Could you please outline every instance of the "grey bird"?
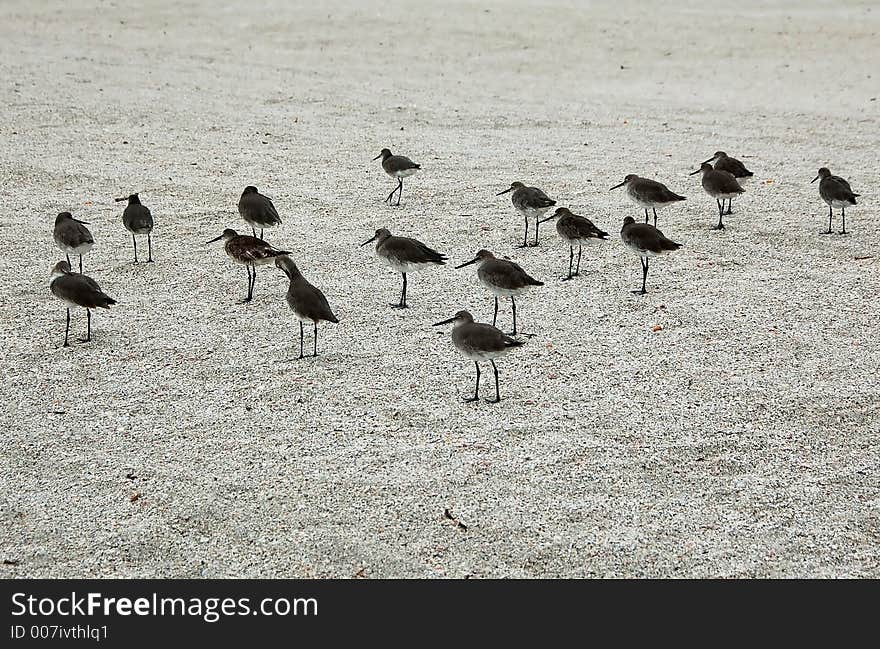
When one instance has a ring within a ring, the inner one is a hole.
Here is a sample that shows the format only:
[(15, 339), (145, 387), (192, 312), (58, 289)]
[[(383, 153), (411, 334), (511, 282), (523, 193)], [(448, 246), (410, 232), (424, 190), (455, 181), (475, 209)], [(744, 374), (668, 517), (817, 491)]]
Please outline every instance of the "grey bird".
[(268, 243), (254, 236), (240, 235), (234, 230), (226, 228), (218, 237), (208, 241), (206, 245), (221, 240), (225, 241), (224, 247), (226, 253), (234, 262), (245, 266), (248, 274), (248, 291), (246, 297), (238, 303), (249, 303), (253, 298), (253, 292), (256, 276), (256, 266), (273, 263), (274, 258), (283, 255), (287, 255), (291, 252), (276, 249)]
[(324, 294), (305, 279), (292, 259), (286, 255), (275, 256), (275, 265), (287, 275), (290, 281), (289, 288), (286, 295), (287, 302), (299, 322), (300, 334), (300, 352), (299, 359), (304, 358), (304, 322), (311, 322), (314, 328), (313, 357), (317, 356), (318, 323), (322, 321), (334, 323), (339, 322), (332, 310)]
[(407, 273), (415, 272), (434, 265), (444, 265), (447, 260), (447, 256), (434, 250), (418, 240), (406, 237), (393, 236), (387, 228), (376, 229), (375, 235), (360, 245), (365, 246), (375, 241), (375, 251), (380, 260), (402, 275), (403, 282), (401, 295), (399, 303), (391, 303), (392, 308), (409, 308), (406, 302), (407, 284)]
[(632, 291), (634, 293), (644, 295), (646, 291), (646, 281), (648, 270), (648, 258), (657, 256), (680, 249), (681, 245), (669, 239), (657, 228), (647, 223), (638, 223), (631, 217), (625, 217), (621, 231), (621, 240), (627, 248), (639, 255), (643, 272), (643, 281), (641, 289)]
[(399, 155), (393, 155), (389, 149), (383, 148), (378, 156), (374, 157), (373, 161), (382, 158), (382, 167), (387, 174), (398, 181), (398, 184), (386, 198), (384, 201), (390, 204), (395, 193), (398, 193), (396, 205), (399, 207), (403, 189), (403, 178), (413, 175), (421, 169), (421, 166), (405, 156)]
[(259, 239), (263, 239), (264, 230), (278, 225), (282, 222), (274, 205), (270, 198), (259, 193), (256, 187), (247, 185), (243, 192), (238, 203), (238, 210), (244, 221), (252, 227), (252, 233), (255, 238), (258, 227), (260, 231)]
[(115, 198), (116, 202), (128, 201), (122, 217), (124, 227), (132, 234), (132, 239), (134, 250), (134, 263), (138, 263), (136, 235), (146, 235), (148, 243), (148, 258), (147, 263), (153, 263), (152, 254), (151, 235), (154, 225), (153, 217), (149, 209), (141, 203), (138, 193), (134, 193), (126, 197)]
[(845, 207), (857, 205), (856, 199), (860, 195), (853, 192), (848, 181), (838, 176), (832, 175), (828, 168), (823, 167), (818, 170), (818, 175), (810, 183), (820, 180), (819, 189), (820, 198), (829, 205), (829, 222), (827, 231), (820, 232), (823, 234), (832, 234), (832, 226), (833, 208), (841, 208), (842, 228), (839, 234), (847, 234), (845, 226)]
[(745, 192), (738, 182), (734, 175), (728, 172), (714, 168), (709, 163), (703, 162), (699, 169), (688, 175), (694, 175), (698, 173), (702, 173), (701, 185), (706, 193), (716, 200), (719, 218), (718, 224), (711, 229), (715, 230), (721, 230), (725, 229), (723, 222), (725, 200), (729, 202), (735, 197)]
[(479, 362), (488, 360), (491, 364), (494, 372), (496, 393), (495, 399), (485, 400), (489, 403), (496, 403), (500, 401), (499, 375), (495, 360), (505, 354), (512, 348), (524, 345), (522, 341), (513, 338), (491, 325), (474, 322), (473, 316), (468, 312), (463, 310), (456, 313), (453, 317), (434, 324), (433, 327), (453, 323), (452, 338), (454, 346), (465, 358), (474, 361), (476, 369), (476, 382), (473, 397), (464, 399), (465, 402), (479, 401), (479, 393), (480, 371)]
[[(732, 174), (737, 180), (741, 186), (745, 186), (745, 183), (754, 176), (753, 172), (747, 169), (741, 161), (735, 158), (728, 156), (724, 151), (716, 151), (712, 157), (703, 162), (710, 163), (714, 162), (714, 168), (717, 170), (726, 171)], [(727, 215), (732, 214), (732, 206), (730, 201), (728, 201), (728, 207), (725, 213)]]
[(686, 200), (686, 198), (671, 191), (663, 184), (654, 180), (640, 177), (634, 174), (628, 174), (622, 182), (609, 189), (610, 191), (626, 185), (627, 197), (645, 211), (645, 223), (648, 223), (649, 216), (648, 209), (653, 210), (654, 224), (655, 228), (657, 224), (657, 209), (665, 207), (673, 203)]
[(79, 255), (79, 269), (81, 274), (83, 269), (82, 257), (91, 250), (94, 244), (94, 239), (89, 229), (84, 227), (90, 223), (74, 218), (70, 212), (61, 212), (56, 218), (53, 237), (58, 248), (65, 253), (68, 264), (70, 264), (70, 255)]
[[(525, 220), (525, 228), (523, 244), (518, 247), (539, 246), (538, 240), (540, 219), (556, 202), (548, 197), (545, 192), (536, 187), (530, 187), (519, 181), (514, 181), (509, 188), (496, 194), (497, 197), (512, 191), (511, 201), (515, 209), (522, 214)], [(535, 218), (535, 239), (533, 244), (529, 244), (528, 240), (529, 218)]]
[(87, 311), (87, 336), (79, 342), (91, 342), (91, 310), (97, 308), (108, 309), (117, 302), (102, 291), (96, 281), (85, 275), (72, 272), (69, 261), (60, 261), (53, 267), (50, 278), (50, 289), (53, 295), (66, 304), (66, 322), (64, 347), (70, 347), (68, 342), (71, 314), (71, 309), (82, 308)]
[[(560, 207), (552, 214), (545, 218), (542, 222), (557, 218), (556, 229), (559, 236), (568, 243), (570, 250), (570, 256), (568, 274), (563, 280), (570, 280), (579, 275), (579, 270), (582, 252), (582, 247), (584, 243), (608, 240), (610, 235), (599, 228), (590, 220), (585, 217), (572, 213), (569, 208)], [(574, 248), (576, 244), (578, 248), (577, 263), (573, 273), (572, 269), (574, 264)]]
[(499, 297), (510, 297), (513, 315), (513, 330), (511, 335), (517, 336), (517, 315), (515, 297), (522, 295), (534, 286), (543, 286), (544, 283), (530, 276), (521, 266), (510, 260), (497, 258), (490, 251), (483, 249), (478, 251), (472, 260), (456, 266), (457, 270), (473, 264), (479, 264), (477, 273), (479, 281), (494, 295), (494, 310), (492, 326), (496, 325), (499, 306)]

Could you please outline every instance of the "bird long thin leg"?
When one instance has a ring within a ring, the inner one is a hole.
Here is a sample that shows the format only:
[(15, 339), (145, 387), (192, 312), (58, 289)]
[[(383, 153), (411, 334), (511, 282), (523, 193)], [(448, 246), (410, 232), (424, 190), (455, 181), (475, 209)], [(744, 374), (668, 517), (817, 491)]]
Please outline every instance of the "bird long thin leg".
[(148, 263), (153, 263), (152, 255), (151, 234), (148, 233), (147, 238), (148, 236)]
[(575, 271), (575, 276), (579, 276), (579, 269), (581, 260), (582, 250), (582, 245), (583, 244), (579, 243), (579, 249), (578, 254), (577, 263)]
[(91, 310), (86, 308), (87, 316), (87, 335), (83, 342), (91, 342), (91, 333), (90, 329), (91, 321)]
[(723, 202), (717, 199), (716, 200), (719, 212), (719, 221), (717, 225), (712, 229), (719, 230), (725, 229), (722, 221), (723, 217)]
[(317, 357), (317, 341), (318, 333), (317, 322), (314, 322), (314, 332), (313, 353), (313, 357)]
[(248, 277), (248, 287), (247, 294), (245, 298), (239, 302), (241, 304), (249, 302), (251, 300), (252, 292), (252, 283), (251, 266), (248, 264), (246, 264), (246, 270)]
[(81, 275), (83, 271), (82, 255), (81, 253), (79, 256), (79, 271)]
[(845, 208), (841, 208), (842, 222), (842, 229), (839, 234), (847, 234), (845, 226)]
[(386, 198), (385, 201), (386, 202), (390, 205), (394, 195), (397, 191), (397, 187), (395, 187), (389, 194)]
[(490, 362), (492, 366), (495, 379), (496, 395), (495, 400), (487, 400), (488, 403), (498, 403), (500, 400), (499, 375), (497, 367), (494, 362), (494, 360), (490, 359)]
[(262, 228), (261, 227), (260, 235), (259, 237), (261, 241), (262, 240), (263, 240), (264, 233), (264, 229)]
[(406, 273), (402, 273), (403, 282), (401, 295), (399, 303), (390, 305), (394, 308), (398, 308), (400, 309), (409, 307), (406, 303), (407, 281), (407, 277)]
[(134, 263), (138, 263), (137, 251), (136, 236), (132, 233), (132, 238), (134, 250)]
[(299, 324), (300, 332), (300, 354), (298, 358), (301, 359), (304, 357), (304, 328), (301, 320)]
[(511, 296), (512, 309), (513, 315), (513, 328), (512, 335), (517, 335), (517, 328), (516, 311), (516, 307), (515, 300), (513, 296)]
[(528, 239), (529, 223), (527, 215), (525, 218), (525, 231), (524, 235), (523, 244), (522, 245), (517, 247), (519, 247), (524, 248), (528, 246)]
[(499, 303), (498, 296), (495, 296), (494, 301), (493, 327), (494, 326), (496, 326), (499, 307)]
[(476, 380), (474, 394), (473, 398), (465, 398), (464, 401), (467, 402), (474, 402), (479, 400), (479, 391), (480, 373), (480, 369), (478, 361), (474, 361), (476, 369)]
[(649, 221), (649, 216), (648, 209), (646, 208), (644, 208), (645, 216), (645, 223), (648, 223)]
[(401, 201), (403, 186), (403, 179), (399, 178), (398, 192), (398, 196), (396, 205), (399, 206)]
[(69, 266), (71, 265), (69, 254), (66, 254), (66, 259)]
[(732, 215), (732, 199), (728, 197), (727, 202), (727, 209), (725, 213), (727, 215)]
[(538, 247), (539, 243), (538, 236), (539, 235), (539, 231), (540, 217), (536, 215), (535, 234), (535, 240), (533, 245)]
[(570, 258), (569, 260), (568, 275), (562, 279), (565, 280), (569, 280), (573, 279), (572, 269), (573, 267), (574, 254), (572, 245), (570, 245)]
[(652, 207), (654, 223), (654, 227), (656, 228), (657, 226), (657, 219), (658, 219), (656, 210), (657, 209)]
[(250, 287), (249, 295), (249, 299), (253, 299), (253, 296), (256, 278), (256, 267), (252, 265), (252, 277)]
[(644, 257), (643, 279), (643, 283), (641, 291), (642, 295), (646, 293), (646, 280), (648, 272), (648, 268), (649, 264), (648, 257)]
[(829, 218), (828, 227), (827, 231), (821, 233), (824, 234), (832, 234), (832, 227), (833, 209), (831, 205), (829, 205)]
[(252, 236), (256, 238), (256, 231), (254, 226), (252, 226)]
[(70, 310), (68, 307), (66, 310), (66, 325), (65, 334), (64, 347), (69, 347), (68, 337), (69, 333), (70, 321)]

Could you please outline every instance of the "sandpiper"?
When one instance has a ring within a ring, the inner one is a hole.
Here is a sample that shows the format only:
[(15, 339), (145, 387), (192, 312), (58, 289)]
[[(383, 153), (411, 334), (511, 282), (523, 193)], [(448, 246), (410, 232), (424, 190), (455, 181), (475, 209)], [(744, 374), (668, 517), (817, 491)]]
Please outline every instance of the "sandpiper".
[(662, 208), (673, 203), (686, 200), (686, 198), (671, 191), (662, 183), (646, 178), (640, 177), (634, 174), (628, 174), (623, 181), (609, 190), (613, 190), (625, 185), (629, 199), (645, 210), (645, 223), (648, 223), (649, 216), (648, 211), (649, 207), (653, 212), (655, 228), (657, 224), (657, 208)]
[(642, 290), (636, 290), (632, 293), (644, 295), (646, 291), (646, 281), (648, 270), (648, 258), (679, 249), (682, 245), (672, 241), (664, 236), (662, 232), (652, 225), (645, 223), (638, 223), (631, 217), (625, 217), (621, 231), (621, 239), (627, 248), (639, 255), (642, 264), (643, 276)]
[(254, 236), (240, 235), (234, 230), (227, 228), (217, 237), (207, 242), (209, 244), (223, 239), (225, 243), (224, 247), (227, 254), (235, 263), (245, 265), (248, 275), (248, 291), (246, 297), (238, 303), (249, 303), (253, 298), (253, 292), (256, 276), (256, 266), (272, 263), (274, 258), (283, 255), (287, 255), (291, 252), (276, 249), (268, 243)]
[(396, 205), (400, 205), (403, 187), (403, 178), (413, 175), (421, 169), (420, 164), (415, 163), (406, 156), (397, 155), (393, 155), (389, 149), (383, 148), (378, 156), (372, 160), (382, 159), (382, 167), (387, 174), (398, 181), (398, 186), (386, 197), (385, 202), (390, 203), (395, 193), (398, 194)]
[(529, 219), (533, 217), (535, 221), (535, 239), (532, 246), (538, 246), (538, 230), (540, 219), (556, 202), (548, 197), (545, 192), (536, 187), (529, 187), (518, 181), (514, 181), (509, 188), (497, 194), (499, 196), (512, 191), (511, 201), (516, 210), (524, 216), (525, 222), (525, 228), (523, 244), (519, 247), (529, 247), (528, 239)]
[(543, 286), (544, 283), (533, 278), (520, 266), (514, 262), (507, 259), (496, 258), (490, 251), (483, 249), (478, 251), (473, 260), (460, 264), (455, 268), (459, 269), (474, 264), (479, 264), (477, 273), (480, 281), (494, 296), (494, 310), (492, 327), (496, 325), (499, 305), (499, 297), (510, 297), (512, 306), (513, 318), (513, 330), (511, 335), (517, 336), (517, 326), (515, 297), (524, 294), (533, 286)]
[[(724, 151), (716, 151), (714, 155), (704, 162), (711, 163), (714, 161), (714, 168), (717, 170), (726, 171), (734, 175), (740, 185), (745, 186), (746, 181), (752, 178), (754, 174), (746, 168), (742, 162), (735, 158), (730, 157)], [(728, 201), (728, 207), (725, 214), (729, 215), (732, 214), (732, 206), (730, 201)]]
[[(572, 213), (569, 208), (561, 207), (541, 222), (546, 221), (559, 217), (556, 223), (556, 230), (560, 237), (567, 242), (570, 248), (570, 256), (568, 274), (563, 280), (570, 280), (579, 275), (579, 268), (581, 260), (583, 242), (609, 240), (608, 233), (600, 229), (590, 220), (582, 216)], [(573, 273), (572, 269), (574, 260), (574, 245), (578, 246), (577, 264)]]
[(100, 286), (91, 278), (85, 275), (72, 272), (69, 261), (60, 261), (53, 268), (51, 273), (50, 288), (52, 294), (66, 304), (66, 322), (64, 347), (70, 346), (68, 341), (71, 313), (71, 308), (84, 308), (87, 312), (87, 336), (79, 342), (89, 342), (91, 338), (90, 326), (91, 320), (91, 309), (98, 308), (109, 309), (116, 301), (101, 291)]
[(845, 208), (857, 204), (856, 198), (860, 195), (853, 192), (848, 181), (838, 176), (832, 175), (828, 168), (823, 167), (818, 170), (818, 174), (811, 183), (820, 179), (819, 190), (820, 196), (829, 207), (829, 221), (828, 230), (820, 233), (825, 234), (832, 234), (832, 226), (833, 208), (841, 208), (842, 224), (842, 229), (838, 234), (847, 234), (845, 226)]
[(718, 224), (711, 229), (722, 231), (725, 227), (723, 223), (724, 207), (725, 200), (732, 202), (732, 198), (742, 194), (745, 190), (741, 187), (732, 173), (714, 168), (709, 163), (703, 162), (699, 169), (688, 175), (694, 175), (698, 173), (702, 173), (701, 183), (704, 190), (708, 195), (716, 200), (719, 217)]
[(317, 350), (318, 322), (323, 321), (334, 323), (338, 323), (338, 319), (334, 315), (324, 294), (305, 279), (292, 259), (286, 255), (275, 256), (275, 265), (288, 276), (290, 283), (286, 298), (288, 304), (299, 321), (300, 331), (300, 352), (299, 359), (303, 359), (304, 322), (312, 322), (314, 327), (313, 357), (317, 357)]
[(70, 263), (70, 254), (79, 255), (79, 269), (81, 274), (83, 269), (82, 256), (90, 251), (95, 243), (92, 234), (85, 226), (90, 223), (73, 218), (70, 212), (62, 212), (57, 215), (53, 236), (56, 246), (65, 253), (69, 265)]
[(271, 199), (259, 193), (255, 186), (247, 186), (244, 190), (238, 203), (238, 210), (243, 219), (252, 227), (252, 235), (256, 237), (256, 228), (260, 229), (259, 239), (263, 239), (263, 230), (281, 224), (281, 220)]
[(468, 311), (459, 311), (451, 318), (434, 324), (433, 326), (441, 326), (446, 324), (453, 323), (452, 338), (454, 344), (457, 349), (465, 358), (474, 361), (476, 369), (476, 383), (473, 397), (463, 400), (467, 402), (473, 402), (479, 400), (479, 391), (480, 371), (479, 362), (488, 360), (492, 366), (495, 378), (496, 395), (495, 399), (487, 400), (488, 404), (500, 402), (499, 377), (495, 359), (505, 354), (509, 349), (523, 345), (522, 341), (513, 338), (491, 325), (474, 322), (473, 316)]
[(132, 238), (134, 249), (134, 262), (138, 263), (136, 235), (146, 235), (148, 243), (148, 258), (147, 263), (152, 263), (151, 233), (154, 226), (153, 218), (149, 209), (140, 202), (138, 193), (134, 193), (126, 197), (115, 198), (116, 202), (128, 201), (122, 217), (124, 227), (132, 234)]
[(402, 275), (403, 281), (400, 303), (391, 303), (392, 308), (409, 308), (406, 302), (407, 282), (407, 274), (435, 265), (444, 265), (447, 260), (447, 256), (434, 250), (417, 240), (410, 238), (391, 235), (390, 231), (384, 227), (375, 231), (375, 235), (360, 245), (364, 246), (375, 241), (375, 250), (378, 257), (386, 264)]

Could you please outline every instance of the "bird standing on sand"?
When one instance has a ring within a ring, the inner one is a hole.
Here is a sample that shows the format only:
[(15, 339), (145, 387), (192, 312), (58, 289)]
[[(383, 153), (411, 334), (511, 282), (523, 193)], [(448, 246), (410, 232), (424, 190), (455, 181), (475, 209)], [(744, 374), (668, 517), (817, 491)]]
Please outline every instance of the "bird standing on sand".
[(514, 181), (509, 188), (495, 195), (500, 196), (512, 191), (511, 201), (516, 210), (524, 216), (525, 222), (525, 228), (523, 244), (518, 247), (526, 247), (530, 245), (528, 241), (529, 218), (535, 218), (535, 238), (533, 246), (538, 246), (538, 230), (540, 219), (556, 202), (548, 197), (542, 190), (536, 187), (529, 187), (518, 181)]
[[(740, 185), (744, 187), (746, 182), (751, 179), (754, 175), (740, 160), (731, 157), (722, 151), (716, 151), (713, 156), (703, 162), (710, 163), (714, 162), (714, 169), (722, 171), (726, 171), (732, 174)], [(729, 200), (726, 215), (732, 214), (732, 205)]]
[(860, 195), (853, 192), (848, 181), (838, 176), (832, 175), (828, 168), (823, 167), (818, 170), (818, 175), (810, 183), (820, 180), (819, 189), (820, 196), (829, 207), (829, 219), (828, 230), (820, 234), (832, 234), (832, 225), (833, 208), (841, 208), (842, 224), (842, 229), (839, 234), (847, 234), (845, 226), (845, 207), (856, 205), (856, 198)]
[(694, 175), (698, 173), (702, 173), (701, 185), (706, 193), (716, 200), (719, 217), (718, 224), (711, 229), (715, 230), (723, 230), (725, 227), (723, 223), (724, 207), (725, 200), (730, 201), (746, 191), (739, 184), (732, 173), (714, 168), (709, 163), (703, 162), (699, 169), (688, 175)]
[(243, 219), (252, 227), (252, 235), (256, 237), (256, 228), (260, 229), (259, 239), (263, 240), (263, 230), (278, 225), (282, 222), (274, 205), (270, 198), (259, 193), (255, 186), (247, 186), (244, 190), (238, 203), (238, 210)]
[(396, 206), (399, 206), (402, 194), (403, 186), (403, 178), (413, 175), (420, 170), (420, 164), (415, 163), (406, 156), (397, 155), (393, 155), (389, 149), (383, 148), (378, 156), (372, 160), (382, 159), (382, 167), (387, 174), (398, 181), (398, 186), (386, 197), (385, 202), (390, 203), (395, 193), (398, 193)]
[(146, 235), (148, 243), (148, 258), (147, 263), (153, 263), (152, 254), (151, 235), (154, 225), (153, 218), (149, 209), (140, 202), (137, 192), (126, 197), (115, 198), (116, 202), (128, 201), (122, 217), (124, 227), (132, 234), (132, 238), (134, 249), (134, 263), (138, 263), (136, 235)]
[[(582, 246), (584, 242), (609, 240), (608, 233), (598, 228), (593, 222), (586, 218), (572, 213), (568, 208), (560, 207), (552, 214), (545, 218), (542, 222), (557, 218), (556, 227), (557, 232), (562, 239), (567, 242), (570, 248), (570, 258), (567, 277), (562, 280), (570, 280), (579, 275), (579, 270), (582, 252)], [(573, 273), (572, 269), (574, 260), (574, 245), (578, 246), (577, 264)]]
[(272, 263), (274, 258), (283, 255), (287, 255), (291, 252), (276, 249), (261, 239), (246, 235), (240, 235), (234, 230), (227, 228), (217, 237), (207, 242), (207, 244), (213, 243), (222, 239), (225, 241), (224, 247), (227, 254), (235, 263), (245, 265), (248, 275), (248, 291), (246, 297), (238, 303), (249, 303), (253, 298), (253, 292), (256, 276), (256, 266)]
[(79, 269), (81, 274), (83, 269), (82, 257), (92, 249), (94, 242), (92, 234), (85, 226), (90, 224), (74, 218), (70, 212), (61, 212), (56, 218), (53, 236), (56, 246), (66, 254), (68, 265), (70, 265), (70, 255), (79, 255)]
[(634, 293), (644, 295), (646, 291), (646, 281), (648, 270), (648, 258), (680, 249), (681, 244), (671, 241), (657, 228), (647, 223), (638, 223), (631, 217), (625, 217), (621, 231), (621, 239), (627, 248), (639, 255), (643, 272), (643, 281), (641, 290), (631, 291)]
[(466, 311), (459, 311), (451, 318), (434, 324), (433, 326), (441, 326), (446, 324), (453, 323), (452, 338), (454, 346), (465, 358), (474, 361), (476, 369), (476, 383), (473, 397), (464, 399), (465, 402), (479, 401), (479, 391), (480, 371), (479, 362), (488, 360), (491, 364), (494, 372), (496, 393), (495, 399), (487, 400), (488, 404), (500, 402), (499, 375), (495, 360), (514, 347), (524, 345), (522, 341), (512, 338), (493, 326), (483, 323), (476, 323), (470, 313)]
[(313, 357), (317, 357), (318, 322), (323, 321), (334, 323), (338, 323), (338, 319), (334, 315), (324, 294), (305, 279), (291, 258), (286, 255), (275, 256), (275, 265), (288, 276), (290, 283), (286, 298), (288, 304), (299, 321), (300, 333), (300, 351), (299, 360), (304, 357), (303, 347), (304, 341), (304, 322), (312, 322), (314, 327)]
[(458, 269), (474, 264), (479, 264), (477, 273), (480, 281), (494, 296), (494, 310), (492, 327), (496, 325), (499, 305), (499, 297), (510, 297), (512, 306), (513, 318), (513, 330), (511, 335), (517, 336), (517, 326), (515, 297), (524, 294), (533, 286), (543, 286), (544, 283), (533, 278), (520, 266), (511, 260), (496, 258), (490, 251), (483, 249), (476, 253), (475, 258), (456, 267)]
[(53, 267), (50, 278), (50, 289), (53, 295), (66, 304), (66, 322), (64, 347), (70, 347), (68, 342), (71, 312), (72, 308), (84, 308), (87, 312), (87, 336), (79, 342), (89, 342), (91, 338), (90, 326), (91, 322), (91, 309), (98, 308), (109, 309), (116, 301), (101, 291), (100, 286), (91, 278), (85, 275), (72, 272), (69, 261), (60, 261)]
[(645, 210), (645, 223), (648, 223), (649, 216), (648, 209), (653, 210), (654, 228), (657, 224), (657, 209), (665, 207), (673, 203), (686, 200), (686, 198), (671, 191), (663, 184), (654, 180), (640, 177), (634, 174), (628, 174), (621, 183), (612, 187), (609, 191), (625, 186), (627, 195), (630, 200)]
[(403, 282), (401, 297), (399, 303), (391, 303), (392, 308), (409, 308), (406, 302), (407, 284), (407, 274), (435, 265), (444, 265), (447, 260), (447, 256), (434, 250), (417, 240), (407, 237), (393, 236), (387, 228), (381, 228), (375, 231), (374, 236), (360, 245), (364, 247), (375, 240), (375, 251), (380, 260), (402, 275)]

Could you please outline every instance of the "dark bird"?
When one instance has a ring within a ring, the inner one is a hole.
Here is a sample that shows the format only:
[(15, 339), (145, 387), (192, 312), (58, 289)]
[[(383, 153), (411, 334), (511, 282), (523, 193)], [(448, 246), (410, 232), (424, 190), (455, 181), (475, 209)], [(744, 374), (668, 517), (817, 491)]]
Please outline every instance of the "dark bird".
[(151, 235), (154, 225), (153, 217), (149, 209), (142, 204), (137, 193), (134, 193), (126, 197), (115, 198), (116, 202), (128, 201), (122, 217), (124, 227), (132, 234), (132, 238), (134, 249), (134, 262), (138, 264), (136, 235), (146, 235), (148, 243), (148, 258), (147, 263), (153, 263), (152, 254)]
[(538, 246), (538, 230), (541, 217), (557, 202), (548, 197), (542, 190), (536, 187), (529, 187), (516, 180), (509, 188), (495, 195), (499, 196), (512, 191), (511, 201), (516, 210), (522, 214), (525, 220), (525, 228), (523, 244), (518, 247), (525, 247), (529, 245), (528, 240), (529, 218), (535, 218), (535, 238), (533, 246)]
[(87, 336), (79, 342), (89, 342), (91, 338), (91, 309), (100, 308), (108, 309), (118, 302), (101, 291), (96, 281), (85, 275), (72, 272), (69, 261), (60, 261), (52, 269), (50, 281), (50, 289), (53, 295), (65, 303), (66, 307), (66, 322), (64, 348), (69, 346), (68, 340), (71, 315), (71, 309), (82, 308), (87, 311)]
[(444, 265), (447, 260), (447, 256), (434, 250), (417, 240), (411, 238), (396, 236), (392, 236), (389, 230), (385, 228), (379, 228), (372, 237), (360, 245), (364, 246), (376, 241), (375, 251), (380, 260), (402, 275), (403, 283), (400, 302), (390, 304), (394, 308), (409, 308), (406, 302), (407, 284), (407, 274), (435, 265)]
[(299, 321), (300, 333), (300, 351), (299, 360), (304, 357), (303, 347), (304, 341), (304, 322), (313, 322), (314, 332), (313, 357), (317, 357), (318, 322), (322, 321), (334, 323), (338, 323), (338, 319), (334, 315), (324, 294), (305, 279), (292, 259), (286, 255), (275, 256), (275, 265), (288, 276), (290, 283), (286, 298), (288, 304)]
[(494, 311), (492, 327), (496, 325), (499, 305), (499, 297), (510, 297), (512, 306), (513, 318), (513, 330), (511, 335), (517, 336), (517, 314), (515, 298), (527, 292), (532, 287), (545, 285), (531, 276), (520, 266), (511, 260), (496, 258), (490, 251), (483, 249), (476, 253), (475, 258), (456, 267), (458, 269), (474, 264), (479, 264), (477, 273), (479, 281), (494, 295)]
[(259, 193), (255, 186), (247, 186), (241, 195), (238, 205), (238, 210), (243, 219), (252, 227), (252, 233), (255, 238), (258, 227), (260, 231), (259, 239), (263, 239), (263, 230), (278, 225), (282, 222), (274, 205), (270, 198)]
[(819, 169), (817, 177), (811, 183), (820, 179), (819, 190), (820, 196), (829, 207), (829, 221), (828, 230), (820, 233), (825, 234), (832, 234), (833, 207), (841, 209), (842, 229), (838, 234), (847, 234), (845, 226), (845, 207), (856, 205), (856, 199), (860, 195), (853, 192), (848, 181), (838, 176), (832, 175), (828, 168), (823, 167)]
[(491, 325), (483, 323), (475, 323), (471, 314), (466, 311), (459, 311), (451, 318), (434, 324), (433, 326), (441, 326), (446, 324), (453, 323), (452, 338), (454, 346), (465, 358), (474, 361), (476, 369), (476, 383), (473, 397), (463, 400), (467, 402), (473, 402), (479, 400), (479, 393), (480, 371), (479, 362), (488, 360), (491, 364), (494, 372), (496, 393), (495, 399), (486, 401), (490, 403), (500, 402), (499, 375), (495, 360), (503, 355), (512, 348), (524, 345), (522, 341), (513, 338)]
[[(590, 220), (585, 217), (572, 213), (568, 208), (561, 207), (541, 222), (557, 218), (556, 227), (558, 235), (570, 246), (570, 258), (567, 277), (562, 280), (570, 280), (579, 275), (579, 270), (582, 252), (582, 244), (594, 241), (602, 241), (610, 239), (608, 233), (600, 229)], [(578, 246), (577, 264), (573, 273), (572, 271), (574, 260), (574, 245)]]
[(644, 295), (646, 291), (646, 281), (648, 270), (648, 258), (680, 249), (681, 244), (671, 241), (658, 228), (646, 223), (638, 223), (631, 217), (625, 217), (621, 231), (621, 238), (625, 246), (639, 256), (642, 264), (643, 276), (642, 290), (636, 290), (632, 293)]
[(70, 255), (79, 255), (79, 269), (81, 274), (83, 269), (82, 256), (90, 251), (95, 243), (89, 228), (84, 227), (90, 223), (73, 218), (71, 212), (61, 212), (56, 218), (53, 237), (58, 248), (66, 254), (68, 264), (70, 264)]
[(256, 266), (273, 263), (273, 259), (281, 255), (289, 255), (289, 251), (278, 250), (266, 242), (254, 236), (240, 235), (234, 230), (226, 228), (221, 235), (207, 242), (209, 244), (223, 239), (225, 243), (224, 247), (227, 255), (236, 263), (245, 265), (248, 275), (248, 291), (246, 297), (238, 303), (249, 303), (253, 298), (253, 292), (256, 276)]
[(725, 200), (729, 203), (734, 198), (745, 192), (733, 174), (713, 167), (708, 163), (703, 162), (699, 169), (688, 175), (694, 175), (698, 173), (702, 173), (701, 185), (706, 193), (716, 200), (719, 218), (718, 224), (711, 229), (722, 231), (725, 227), (723, 223), (724, 207)]
[(386, 197), (385, 202), (390, 204), (395, 193), (398, 193), (396, 205), (399, 207), (403, 189), (403, 178), (413, 175), (421, 169), (420, 164), (415, 163), (406, 156), (398, 155), (393, 155), (389, 149), (383, 148), (378, 156), (372, 160), (382, 159), (382, 167), (387, 174), (398, 181), (398, 186)]
[[(714, 155), (709, 159), (704, 162), (711, 163), (714, 161), (714, 168), (717, 170), (726, 171), (732, 174), (737, 180), (741, 186), (744, 186), (745, 182), (754, 176), (753, 172), (749, 171), (742, 162), (735, 158), (729, 157), (724, 151), (716, 151)], [(732, 206), (728, 200), (728, 207), (725, 213), (728, 215), (732, 214)]]
[(653, 210), (654, 224), (655, 228), (657, 224), (657, 214), (656, 210), (677, 202), (686, 200), (686, 198), (671, 191), (662, 183), (647, 178), (643, 178), (633, 174), (626, 175), (623, 181), (609, 190), (613, 190), (625, 185), (627, 195), (630, 199), (645, 211), (645, 223), (648, 223), (649, 216), (648, 209)]

